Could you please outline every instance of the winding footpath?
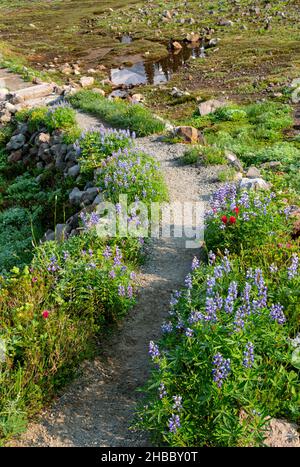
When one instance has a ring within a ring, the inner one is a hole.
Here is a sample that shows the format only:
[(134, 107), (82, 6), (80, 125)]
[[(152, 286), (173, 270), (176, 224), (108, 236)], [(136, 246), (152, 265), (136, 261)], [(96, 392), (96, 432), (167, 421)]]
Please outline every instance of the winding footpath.
[[(139, 287), (136, 305), (120, 325), (118, 330), (102, 342), (101, 355), (94, 360), (84, 362), (81, 369), (82, 375), (65, 389), (62, 396), (40, 415), (38, 422), (30, 424), (26, 433), (18, 440), (11, 441), (10, 446), (63, 446), (134, 447), (151, 445), (146, 434), (130, 430), (137, 402), (143, 396), (136, 390), (146, 382), (149, 371), (148, 345), (150, 340), (159, 338), (162, 323), (169, 310), (169, 303), (172, 292), (183, 285), (185, 277), (190, 270), (192, 259), (200, 250), (185, 248), (185, 238), (170, 238), (152, 240), (147, 262), (142, 268), (138, 276)], [(156, 136), (137, 139), (136, 146), (156, 158), (160, 163), (169, 191), (171, 202), (203, 201), (205, 204), (216, 187), (216, 172), (222, 168), (202, 168), (182, 166), (178, 160), (187, 148), (183, 144), (171, 145), (158, 141)], [(88, 129), (99, 124), (95, 118), (80, 114), (78, 118), (82, 129)]]

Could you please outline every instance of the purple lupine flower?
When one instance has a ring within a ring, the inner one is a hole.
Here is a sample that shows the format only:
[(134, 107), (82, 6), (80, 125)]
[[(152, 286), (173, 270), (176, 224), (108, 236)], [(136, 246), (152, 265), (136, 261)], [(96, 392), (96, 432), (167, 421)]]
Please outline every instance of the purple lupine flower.
[(180, 411), (182, 408), (182, 397), (180, 396), (173, 396), (174, 406), (173, 404), (173, 409)]
[(247, 191), (243, 191), (243, 192), (239, 200), (239, 204), (246, 208), (247, 209), (251, 208), (250, 207), (249, 197), (249, 193)]
[(59, 267), (58, 261), (55, 255), (54, 255), (50, 258), (50, 262), (47, 268), (48, 271), (51, 272), (58, 272), (56, 271), (60, 270), (60, 265)]
[(215, 263), (216, 259), (216, 256), (211, 250), (208, 255), (209, 260), (209, 264), (211, 265)]
[(161, 327), (162, 332), (165, 333), (171, 333), (173, 329), (173, 326), (171, 321), (167, 321), (169, 322), (164, 322)]
[(229, 314), (233, 312), (234, 306), (234, 299), (232, 295), (228, 294), (228, 295), (225, 300), (224, 308), (225, 312)]
[(185, 279), (185, 285), (188, 289), (192, 289), (192, 278), (191, 274), (188, 274)]
[(229, 261), (227, 256), (224, 256), (223, 260), (222, 261), (222, 267), (225, 273), (229, 273), (231, 270), (231, 266), (230, 261)]
[(156, 358), (158, 358), (160, 355), (159, 349), (157, 345), (152, 341), (150, 341), (149, 346), (149, 354), (153, 360)]
[(235, 316), (234, 324), (235, 326), (235, 331), (237, 332), (241, 331), (244, 327), (245, 326), (245, 322), (244, 319), (246, 314), (243, 306), (240, 306), (237, 310)]
[(207, 297), (206, 300), (206, 315), (204, 315), (204, 319), (207, 321), (211, 321), (213, 322), (217, 320), (216, 312), (217, 310), (216, 304), (213, 298), (209, 297)]
[(243, 211), (242, 216), (243, 221), (248, 222), (250, 220), (250, 216), (248, 212), (244, 212)]
[(286, 318), (283, 311), (284, 307), (280, 304), (272, 304), (270, 311), (270, 317), (279, 324), (283, 324), (286, 322)]
[(91, 216), (90, 217), (88, 225), (91, 227), (96, 226), (99, 222), (100, 219), (98, 215), (96, 214), (98, 213), (92, 212)]
[(178, 330), (184, 329), (184, 323), (182, 319), (180, 318), (179, 317), (178, 322), (176, 326), (176, 329), (180, 329)]
[(130, 285), (128, 285), (127, 288), (127, 294), (128, 298), (132, 298), (133, 296), (133, 287)]
[(124, 297), (126, 295), (125, 291), (125, 287), (123, 285), (119, 285), (118, 288), (118, 294), (120, 297)]
[(121, 250), (117, 247), (116, 246), (114, 261), (114, 265), (116, 266), (120, 266), (122, 263), (121, 264), (122, 255)]
[(292, 256), (292, 260), (291, 264), (288, 268), (287, 270), (288, 272), (288, 279), (291, 280), (298, 274), (299, 258), (297, 254), (295, 252)]
[(253, 343), (249, 342), (246, 345), (244, 353), (243, 352), (244, 356), (243, 364), (246, 368), (250, 368), (253, 366), (254, 360), (254, 347)]
[(188, 319), (189, 324), (193, 324), (198, 322), (203, 319), (204, 319), (204, 317), (202, 313), (198, 311), (192, 311)]
[(220, 311), (221, 311), (223, 306), (223, 302), (224, 302), (222, 297), (217, 293), (214, 298), (215, 299), (216, 309)]
[(275, 274), (278, 270), (277, 264), (276, 266), (274, 263), (272, 263), (269, 268), (270, 272), (273, 274)]
[(250, 283), (246, 282), (242, 297), (243, 301), (243, 309), (245, 313), (249, 315), (251, 312), (251, 308), (250, 295), (252, 287)]
[(162, 399), (167, 395), (167, 391), (166, 391), (164, 383), (160, 383), (159, 390), (159, 398)]
[(68, 251), (64, 251), (63, 253), (63, 257), (65, 261), (70, 257), (70, 255)]
[(237, 299), (238, 291), (237, 282), (233, 281), (232, 281), (229, 286), (228, 291), (228, 295), (231, 295), (235, 301), (236, 297)]
[(217, 279), (219, 279), (223, 277), (223, 270), (222, 266), (218, 265), (219, 266), (215, 266), (214, 271), (214, 277)]
[(173, 433), (176, 433), (178, 429), (181, 425), (180, 424), (180, 418), (178, 414), (172, 414), (172, 416), (169, 420), (169, 431)]
[(253, 279), (254, 275), (253, 277), (253, 270), (254, 269), (250, 268), (248, 270), (247, 268), (246, 274), (246, 278), (247, 280), (252, 279)]
[(192, 262), (192, 266), (191, 267), (192, 271), (197, 270), (195, 269), (199, 268), (200, 263), (197, 257), (194, 257)]
[(120, 203), (117, 203), (115, 207), (116, 208), (116, 212), (119, 216), (120, 215), (122, 211), (122, 207)]
[(222, 354), (218, 352), (213, 358), (213, 364), (215, 368), (212, 369), (213, 379), (214, 382), (218, 384), (216, 385), (220, 388), (230, 372), (230, 359), (225, 359), (222, 355)]
[(193, 337), (194, 331), (190, 328), (186, 328), (185, 333), (186, 337)]
[(114, 279), (116, 277), (116, 273), (114, 269), (112, 269), (109, 273), (110, 278)]
[(207, 276), (207, 289), (206, 291), (207, 295), (213, 295), (213, 290), (216, 284), (216, 280), (215, 277), (211, 276)]

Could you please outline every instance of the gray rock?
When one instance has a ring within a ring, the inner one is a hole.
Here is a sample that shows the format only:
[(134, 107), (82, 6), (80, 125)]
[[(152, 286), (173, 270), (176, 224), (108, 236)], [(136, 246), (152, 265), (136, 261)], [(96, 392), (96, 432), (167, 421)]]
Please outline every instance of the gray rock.
[(11, 113), (9, 111), (5, 110), (3, 111), (2, 112), (0, 117), (0, 121), (2, 124), (6, 124), (9, 123), (12, 119)]
[(72, 167), (68, 169), (67, 176), (75, 178), (79, 175), (80, 171), (80, 167), (79, 165), (76, 165), (72, 166)]
[(202, 116), (208, 115), (208, 114), (213, 112), (217, 109), (225, 106), (228, 104), (224, 101), (222, 101), (214, 99), (210, 99), (210, 100), (200, 103), (198, 107), (199, 113)]
[(15, 134), (23, 134), (24, 136), (28, 133), (29, 129), (28, 128), (28, 124), (24, 123), (19, 123), (17, 129), (17, 133)]
[(55, 240), (59, 242), (60, 242), (66, 239), (68, 235), (71, 231), (72, 230), (70, 225), (64, 224), (57, 224), (55, 230)]
[(246, 177), (252, 179), (254, 179), (261, 178), (261, 174), (259, 170), (254, 166), (251, 166), (248, 170), (246, 174)]
[(89, 188), (85, 191), (83, 193), (81, 198), (81, 202), (85, 204), (92, 204), (99, 192), (99, 189), (95, 187), (91, 188)]
[(208, 46), (211, 47), (216, 47), (218, 44), (220, 40), (220, 39), (217, 38), (213, 38), (209, 40)]
[(95, 79), (92, 77), (88, 77), (85, 76), (81, 77), (79, 81), (82, 88), (84, 88), (89, 87), (94, 85)]
[(255, 191), (260, 190), (269, 190), (270, 188), (270, 186), (264, 179), (260, 178), (251, 179), (247, 178), (242, 178), (241, 182), (240, 183), (240, 189), (253, 190)]
[(76, 187), (70, 192), (69, 196), (69, 200), (71, 205), (79, 206), (80, 204), (81, 199), (83, 192), (78, 189), (80, 188)]
[(105, 198), (103, 193), (99, 193), (94, 200), (92, 204), (92, 206), (96, 206), (100, 204), (105, 201)]
[(233, 21), (224, 19), (221, 19), (218, 24), (220, 26), (233, 26), (234, 22), (233, 24)]
[(9, 102), (6, 102), (5, 107), (6, 110), (12, 114), (14, 114), (18, 111), (17, 110), (16, 106), (15, 106)]
[(54, 231), (50, 230), (48, 230), (45, 234), (44, 238), (46, 242), (47, 241), (51, 241), (55, 240), (55, 235)]
[(21, 160), (22, 158), (22, 150), (18, 150), (11, 153), (8, 158), (8, 162), (13, 163), (15, 163)]
[(52, 145), (50, 149), (52, 154), (53, 154), (55, 158), (59, 158), (62, 154), (62, 145), (60, 144), (54, 144), (56, 145)]
[(225, 150), (225, 157), (227, 160), (229, 165), (233, 167), (239, 172), (243, 172), (243, 166), (242, 164), (235, 154), (227, 150)]
[(9, 142), (6, 146), (6, 148), (8, 151), (17, 150), (23, 147), (26, 141), (25, 138), (26, 137), (22, 134), (18, 134), (14, 136), (13, 136)]
[(66, 153), (65, 161), (68, 162), (76, 162), (77, 160), (77, 155), (75, 150), (73, 148), (72, 150), (68, 150), (67, 155)]

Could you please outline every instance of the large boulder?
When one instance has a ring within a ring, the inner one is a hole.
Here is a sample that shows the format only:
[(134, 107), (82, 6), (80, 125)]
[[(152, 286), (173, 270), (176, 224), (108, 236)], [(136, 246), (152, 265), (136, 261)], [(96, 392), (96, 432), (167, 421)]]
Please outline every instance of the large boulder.
[(82, 77), (81, 77), (79, 81), (82, 88), (86, 88), (94, 85), (95, 80), (94, 77), (90, 77), (84, 76)]
[(300, 439), (297, 425), (286, 421), (281, 419), (271, 419), (270, 423), (268, 428), (267, 435), (264, 441), (267, 446), (272, 447), (300, 447)]
[(227, 150), (225, 150), (225, 157), (229, 165), (233, 167), (239, 172), (243, 172), (243, 166), (241, 162), (235, 154)]
[(71, 231), (72, 230), (70, 225), (66, 224), (57, 224), (55, 230), (55, 240), (59, 242), (60, 242), (66, 239), (68, 235)]
[(76, 187), (70, 192), (69, 197), (69, 201), (71, 205), (79, 206), (81, 201), (81, 199), (83, 192), (77, 187)]
[(186, 142), (191, 143), (204, 142), (203, 140), (203, 136), (198, 131), (196, 128), (189, 126), (180, 126), (175, 129), (175, 134), (181, 138)]
[(200, 115), (203, 116), (207, 115), (213, 112), (219, 108), (226, 106), (228, 104), (224, 101), (223, 101), (215, 99), (211, 99), (209, 100), (208, 100), (199, 104), (198, 108), (199, 112)]
[(23, 103), (28, 100), (32, 100), (47, 96), (53, 93), (55, 85), (52, 83), (43, 83), (43, 84), (32, 86), (16, 91), (13, 95), (11, 101), (14, 104), (19, 104)]
[(67, 176), (74, 178), (75, 178), (79, 175), (80, 171), (80, 167), (78, 164), (73, 166), (68, 169)]
[(254, 179), (246, 178), (242, 178), (241, 182), (240, 183), (240, 189), (253, 190), (255, 191), (260, 190), (269, 190), (270, 186), (264, 179), (260, 178), (252, 178)]
[(254, 166), (250, 166), (246, 174), (246, 177), (252, 179), (257, 179), (261, 178), (261, 172)]

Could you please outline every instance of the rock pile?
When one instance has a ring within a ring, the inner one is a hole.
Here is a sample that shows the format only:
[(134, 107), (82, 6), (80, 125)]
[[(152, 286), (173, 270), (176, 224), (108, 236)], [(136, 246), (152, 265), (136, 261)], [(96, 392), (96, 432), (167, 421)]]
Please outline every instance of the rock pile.
[[(69, 194), (69, 204), (79, 211), (68, 220), (64, 224), (57, 224), (54, 231), (49, 229), (44, 236), (44, 241), (54, 240), (61, 241), (69, 236), (77, 235), (79, 231), (79, 214), (86, 211), (91, 212), (104, 200), (103, 195), (99, 193), (99, 189), (95, 186), (93, 181), (89, 181), (81, 191), (76, 185), (81, 182), (80, 169), (80, 165), (78, 159), (78, 151), (74, 145), (65, 143), (63, 133), (59, 130), (55, 130), (51, 135), (44, 127), (34, 132), (29, 131), (28, 123), (19, 123), (16, 130), (7, 144), (6, 149), (8, 153), (8, 160), (10, 163), (21, 164), (46, 170), (53, 171), (54, 176), (57, 171), (62, 173), (64, 177), (68, 177), (74, 180), (74, 187)], [(36, 177), (36, 181), (41, 184), (43, 183), (43, 171)]]

